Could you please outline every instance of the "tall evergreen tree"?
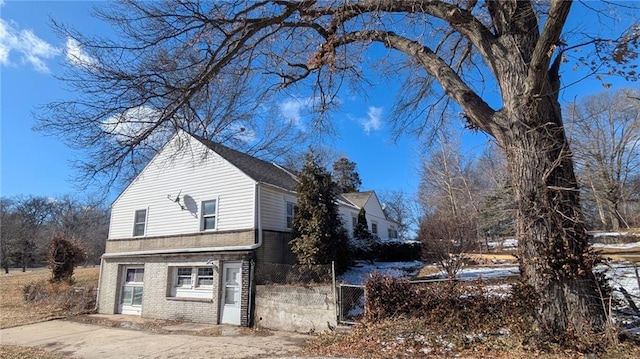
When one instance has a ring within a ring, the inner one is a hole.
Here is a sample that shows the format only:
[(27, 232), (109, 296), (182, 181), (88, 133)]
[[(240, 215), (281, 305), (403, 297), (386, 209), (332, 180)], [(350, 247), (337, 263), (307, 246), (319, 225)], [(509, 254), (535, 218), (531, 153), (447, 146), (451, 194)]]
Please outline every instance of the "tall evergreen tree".
[(359, 211), (356, 224), (353, 231), (353, 235), (355, 239), (360, 239), (364, 240), (371, 239), (372, 235), (368, 228), (368, 223), (366, 217), (366, 211), (363, 207)]
[(348, 239), (347, 234), (340, 219), (336, 196), (336, 184), (332, 180), (330, 173), (317, 164), (312, 155), (308, 155), (303, 169), (299, 177), (299, 184), (297, 190), (297, 210), (294, 217), (293, 228), (292, 251), (296, 255), (298, 263), (305, 265), (328, 264), (335, 260), (337, 270), (342, 271), (349, 265)]
[(340, 159), (333, 163), (333, 175), (336, 181), (338, 190), (342, 193), (357, 192), (362, 184), (359, 174), (356, 169), (356, 163), (352, 161), (345, 157), (341, 157)]

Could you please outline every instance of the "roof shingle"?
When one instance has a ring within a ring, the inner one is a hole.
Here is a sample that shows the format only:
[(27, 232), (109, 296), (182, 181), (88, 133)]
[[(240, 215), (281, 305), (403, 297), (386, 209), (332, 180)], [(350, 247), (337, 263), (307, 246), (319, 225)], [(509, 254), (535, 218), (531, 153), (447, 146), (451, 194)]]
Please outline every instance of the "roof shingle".
[(279, 187), (291, 191), (295, 191), (298, 183), (292, 174), (275, 164), (267, 162), (236, 150), (232, 149), (221, 144), (195, 135), (191, 135), (207, 147), (221, 156), (247, 175), (258, 182), (264, 183)]

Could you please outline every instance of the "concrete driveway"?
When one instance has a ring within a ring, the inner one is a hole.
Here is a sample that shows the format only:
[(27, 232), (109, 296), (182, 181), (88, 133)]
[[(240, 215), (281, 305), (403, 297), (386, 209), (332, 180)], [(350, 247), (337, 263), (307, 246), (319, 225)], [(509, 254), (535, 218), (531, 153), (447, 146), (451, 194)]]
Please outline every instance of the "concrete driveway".
[(244, 329), (222, 326), (210, 326), (206, 329), (216, 331), (217, 335), (209, 336), (183, 334), (189, 332), (189, 325), (176, 328), (176, 333), (158, 334), (137, 330), (108, 327), (62, 320), (50, 321), (0, 330), (0, 343), (34, 347), (78, 358), (96, 359), (117, 358), (173, 358), (177, 359), (216, 358), (250, 358), (283, 357), (302, 348), (310, 337), (302, 334), (271, 331), (254, 333)]

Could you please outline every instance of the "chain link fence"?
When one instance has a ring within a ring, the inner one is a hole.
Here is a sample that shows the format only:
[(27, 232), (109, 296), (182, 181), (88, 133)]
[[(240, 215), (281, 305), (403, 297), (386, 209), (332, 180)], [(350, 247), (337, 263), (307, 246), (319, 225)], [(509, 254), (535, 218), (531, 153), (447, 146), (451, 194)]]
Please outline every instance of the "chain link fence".
[(366, 293), (364, 285), (339, 284), (337, 288), (338, 300), (337, 306), (338, 312), (338, 319), (341, 324), (354, 324), (364, 317), (366, 301)]
[(317, 284), (330, 284), (334, 283), (334, 272), (331, 264), (325, 265), (296, 265), (272, 263), (263, 263), (256, 267), (254, 275), (256, 285), (283, 284), (293, 285), (298, 284), (302, 285)]

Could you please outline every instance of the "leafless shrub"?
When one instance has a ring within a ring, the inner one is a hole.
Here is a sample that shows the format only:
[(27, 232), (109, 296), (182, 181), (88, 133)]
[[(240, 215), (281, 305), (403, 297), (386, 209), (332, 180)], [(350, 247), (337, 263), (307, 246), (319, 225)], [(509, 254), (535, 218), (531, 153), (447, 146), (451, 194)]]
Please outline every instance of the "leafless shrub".
[(94, 310), (96, 302), (95, 287), (75, 287), (67, 282), (52, 282), (44, 280), (40, 280), (26, 284), (23, 288), (23, 294), (24, 300), (39, 306), (50, 306), (57, 315), (66, 316), (90, 313)]
[(442, 213), (436, 213), (436, 214), (425, 216), (421, 224), (419, 234), (419, 238), (423, 243), (423, 256), (426, 261), (433, 261), (445, 272), (448, 278), (454, 279), (458, 273), (463, 267), (467, 258), (465, 254), (471, 250), (476, 246), (477, 237), (476, 232), (476, 221), (474, 217), (455, 216)]

